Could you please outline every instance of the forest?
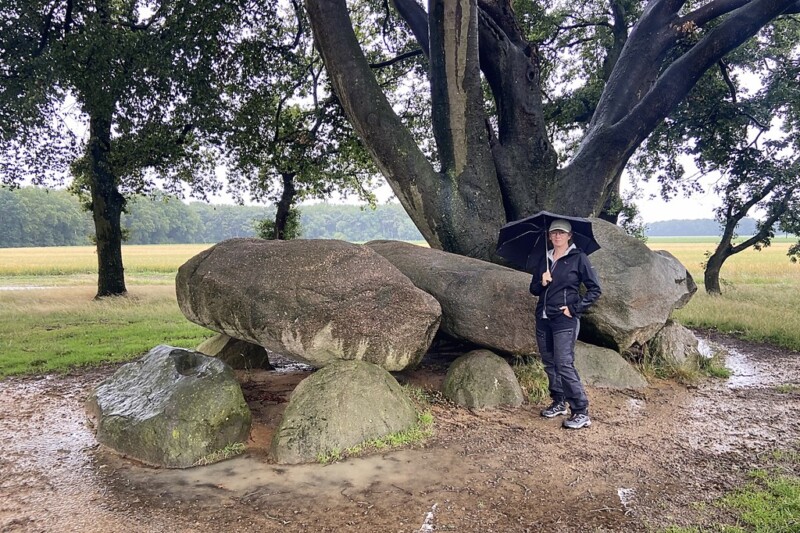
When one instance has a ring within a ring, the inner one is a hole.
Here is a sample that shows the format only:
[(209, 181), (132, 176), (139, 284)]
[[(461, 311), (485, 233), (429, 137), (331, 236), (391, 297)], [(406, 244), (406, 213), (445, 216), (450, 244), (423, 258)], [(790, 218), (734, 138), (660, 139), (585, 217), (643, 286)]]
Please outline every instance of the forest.
[[(160, 193), (154, 196), (138, 196), (132, 199), (122, 218), (127, 244), (212, 243), (235, 237), (256, 236), (256, 224), (261, 220), (275, 218), (275, 206), (216, 205), (199, 202), (186, 203), (175, 197)], [(83, 208), (76, 197), (64, 190), (35, 187), (24, 187), (17, 189), (0, 188), (0, 247), (66, 246), (91, 244), (94, 228), (90, 213)], [(377, 239), (422, 240), (421, 235), (400, 205), (394, 202), (376, 206), (321, 203), (300, 206), (301, 224), (301, 238), (329, 238), (360, 242)], [(652, 222), (645, 226), (645, 235), (649, 237), (672, 236), (720, 236), (720, 223), (711, 219), (681, 219)], [(756, 230), (756, 220), (747, 216), (739, 225), (738, 235), (753, 235)]]
[[(261, 220), (275, 217), (275, 207), (236, 205), (213, 205), (200, 202), (185, 203), (176, 197), (159, 193), (154, 196), (137, 196), (132, 199), (121, 219), (127, 244), (214, 243), (233, 237), (251, 237), (256, 235), (255, 225)], [(16, 189), (0, 188), (0, 247), (66, 246), (91, 244), (94, 232), (91, 214), (82, 207), (78, 198), (64, 190), (29, 187)], [(365, 241), (377, 239), (422, 240), (421, 235), (400, 205), (396, 203), (389, 203), (372, 209), (368, 206), (321, 204), (300, 206), (301, 236), (305, 238), (331, 238), (352, 241)]]

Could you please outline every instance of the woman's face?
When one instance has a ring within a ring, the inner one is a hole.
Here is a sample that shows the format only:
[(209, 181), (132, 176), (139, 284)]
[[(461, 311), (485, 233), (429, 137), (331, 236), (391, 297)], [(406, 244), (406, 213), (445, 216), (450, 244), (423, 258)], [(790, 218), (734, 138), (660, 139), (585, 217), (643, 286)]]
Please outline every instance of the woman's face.
[(560, 247), (568, 243), (570, 238), (572, 234), (565, 232), (562, 230), (555, 230), (549, 232), (549, 238), (555, 247)]

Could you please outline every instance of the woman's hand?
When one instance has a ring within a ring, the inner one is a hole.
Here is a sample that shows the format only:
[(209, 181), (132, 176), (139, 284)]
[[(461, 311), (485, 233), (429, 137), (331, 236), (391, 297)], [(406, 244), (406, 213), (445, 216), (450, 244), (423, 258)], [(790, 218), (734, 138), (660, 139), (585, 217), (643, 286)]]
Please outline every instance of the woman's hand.
[(542, 278), (541, 282), (542, 286), (547, 286), (551, 281), (552, 283), (552, 278), (551, 274), (548, 269), (542, 274)]
[(561, 306), (560, 308), (565, 316), (572, 318), (572, 316), (567, 306)]

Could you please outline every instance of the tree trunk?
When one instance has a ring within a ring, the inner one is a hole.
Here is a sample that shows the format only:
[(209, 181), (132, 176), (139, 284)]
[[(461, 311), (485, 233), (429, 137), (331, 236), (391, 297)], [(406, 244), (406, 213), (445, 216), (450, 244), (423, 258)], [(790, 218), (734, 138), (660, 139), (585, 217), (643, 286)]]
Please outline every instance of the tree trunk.
[[(759, 29), (791, 7), (797, 0), (736, 0), (706, 3), (691, 12), (682, 12), (685, 2), (670, 0), (651, 0), (628, 35), (623, 2), (613, 2), (614, 38), (602, 75), (608, 79), (583, 138), (570, 162), (559, 169), (542, 110), (540, 71), (535, 47), (526, 40), (515, 19), (510, 0), (430, 0), (427, 15), (414, 0), (393, 0), (401, 17), (405, 19), (429, 56), (434, 135), (438, 150), (440, 173), (433, 168), (385, 97), (367, 63), (354, 32), (345, 0), (305, 0), (316, 40), (334, 88), (351, 123), (407, 212), (432, 247), (491, 261), (499, 229), (505, 223), (545, 210), (580, 216), (599, 215), (612, 194), (618, 194), (620, 177), (634, 151), (718, 60), (757, 33)], [(478, 65), (491, 89), (497, 114), (495, 122), (485, 116)], [(712, 28), (683, 54), (664, 62), (676, 45), (706, 26)]]
[(720, 276), (720, 272), (723, 264), (730, 255), (729, 251), (730, 247), (724, 248), (718, 247), (716, 251), (709, 258), (706, 264), (704, 274), (704, 281), (706, 293), (712, 296), (717, 296), (721, 295)]
[(275, 233), (274, 238), (280, 240), (286, 240), (286, 227), (288, 218), (295, 199), (296, 191), (294, 184), (294, 173), (282, 173), (283, 189), (282, 194), (277, 206), (275, 222)]
[(121, 247), (122, 242), (121, 215), (126, 201), (118, 191), (117, 182), (109, 165), (109, 155), (111, 143), (111, 117), (91, 116), (90, 121), (90, 139), (87, 147), (89, 162), (89, 183), (92, 201), (91, 205), (96, 235), (96, 243), (98, 262), (98, 289), (96, 298), (126, 294)]

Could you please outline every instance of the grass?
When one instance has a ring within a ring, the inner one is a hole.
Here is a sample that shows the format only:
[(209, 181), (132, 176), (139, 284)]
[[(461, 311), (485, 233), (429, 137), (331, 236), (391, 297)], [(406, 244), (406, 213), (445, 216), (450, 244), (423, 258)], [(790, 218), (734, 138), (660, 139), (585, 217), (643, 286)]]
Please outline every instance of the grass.
[[(15, 278), (26, 281), (34, 280), (40, 276), (76, 276), (91, 279), (96, 283), (97, 262), (96, 249), (92, 246), (77, 246), (73, 247), (0, 248), (0, 279), (5, 284)], [(126, 276), (135, 279), (139, 277), (150, 278), (164, 278), (153, 274), (175, 274), (178, 267), (191, 257), (211, 246), (210, 244), (177, 244), (175, 245), (126, 245), (122, 247), (123, 260)]]
[(246, 447), (244, 443), (232, 443), (221, 449), (199, 459), (193, 466), (203, 466), (208, 465), (231, 458), (244, 453)]
[(516, 361), (512, 368), (523, 391), (529, 403), (534, 404), (538, 404), (550, 399), (549, 390), (548, 379), (540, 360), (533, 358), (527, 358)]
[(164, 285), (135, 287), (127, 297), (108, 298), (98, 301), (92, 300), (96, 289), (92, 286), (61, 287), (37, 290), (0, 291), (0, 376), (58, 371), (63, 372), (76, 367), (131, 360), (160, 344), (193, 348), (211, 335), (210, 331), (188, 321), (178, 308), (173, 287)]
[[(716, 501), (711, 505), (733, 515), (734, 524), (716, 522), (710, 527), (691, 526), (685, 527), (672, 526), (665, 529), (662, 533), (743, 533), (747, 532), (764, 533), (795, 533), (800, 531), (800, 478), (795, 474), (800, 463), (800, 455), (797, 451), (777, 449), (762, 457), (763, 467), (752, 470), (749, 475), (749, 481), (739, 488), (732, 491)], [(696, 507), (702, 511), (710, 511), (709, 506)]]
[(335, 462), (351, 457), (357, 457), (365, 454), (417, 444), (426, 440), (433, 434), (433, 424), (434, 420), (431, 411), (426, 409), (418, 412), (418, 419), (415, 425), (406, 430), (389, 434), (383, 437), (365, 441), (357, 445), (344, 450), (336, 449), (330, 450), (325, 453), (318, 454), (317, 461), (322, 464), (327, 464)]
[(795, 533), (800, 530), (800, 478), (786, 475), (775, 475), (762, 470), (756, 470), (751, 475), (753, 481), (740, 489), (722, 499), (720, 505), (738, 512), (740, 521), (748, 528), (741, 531), (754, 531), (758, 533)]
[(683, 324), (690, 327), (713, 329), (753, 341), (770, 343), (795, 350), (800, 350), (800, 263), (790, 263), (786, 253), (792, 241), (786, 239), (760, 251), (748, 249), (728, 259), (721, 270), (723, 295), (715, 297), (708, 296), (703, 289), (703, 275), (702, 264), (705, 259), (705, 252), (713, 249), (714, 242), (690, 242), (658, 241), (651, 239), (647, 244), (653, 249), (667, 250), (678, 258), (689, 270), (699, 287), (698, 291), (687, 305), (674, 313), (674, 317)]

